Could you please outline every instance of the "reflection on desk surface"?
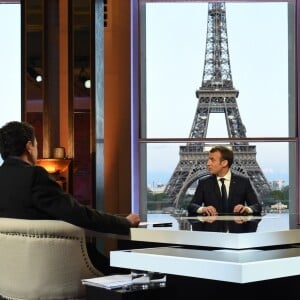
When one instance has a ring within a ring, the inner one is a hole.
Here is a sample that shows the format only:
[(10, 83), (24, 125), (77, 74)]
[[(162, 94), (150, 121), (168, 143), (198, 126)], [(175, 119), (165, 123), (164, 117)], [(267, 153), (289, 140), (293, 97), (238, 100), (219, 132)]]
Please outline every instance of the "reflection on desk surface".
[(298, 223), (299, 215), (286, 213), (269, 213), (261, 216), (247, 215), (249, 216), (237, 215), (209, 216), (174, 216), (170, 214), (147, 214), (147, 220), (150, 225), (146, 228), (153, 228), (152, 223), (157, 223), (172, 222), (172, 228), (168, 227), (158, 227), (157, 230), (169, 230), (194, 231), (228, 232), (236, 233), (259, 232), (268, 232), (281, 231), (300, 228)]
[[(238, 216), (234, 215), (222, 216), (217, 216), (215, 221), (211, 223), (205, 222), (198, 216), (193, 217), (173, 215), (152, 215), (148, 214), (147, 222), (164, 223), (168, 223), (172, 220), (172, 227), (154, 227), (150, 225), (146, 227), (135, 228), (131, 228), (130, 240), (137, 241), (171, 244), (201, 247), (210, 247), (239, 249), (294, 244), (300, 244), (299, 223), (299, 215), (295, 214), (267, 214), (259, 217), (257, 216), (247, 219), (247, 216)], [(218, 222), (233, 222), (238, 217), (245, 222), (241, 224), (243, 226), (232, 229), (229, 233), (229, 228), (224, 232), (220, 232)], [(203, 230), (208, 228), (210, 226), (209, 231)]]
[[(253, 216), (218, 216), (220, 217), (214, 216), (199, 216), (199, 217), (188, 219), (188, 221), (190, 224), (190, 230), (197, 231), (223, 232), (236, 233), (256, 232), (258, 227), (258, 223), (261, 221), (261, 217)], [(179, 223), (181, 222), (179, 219)]]

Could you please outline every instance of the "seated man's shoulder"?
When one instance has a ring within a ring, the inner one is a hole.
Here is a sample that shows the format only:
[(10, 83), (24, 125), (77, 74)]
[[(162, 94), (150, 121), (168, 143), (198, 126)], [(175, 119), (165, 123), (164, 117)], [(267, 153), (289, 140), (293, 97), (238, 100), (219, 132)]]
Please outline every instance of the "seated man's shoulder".
[(249, 180), (249, 177), (247, 175), (239, 173), (232, 172), (232, 176), (234, 179), (245, 180), (245, 181)]

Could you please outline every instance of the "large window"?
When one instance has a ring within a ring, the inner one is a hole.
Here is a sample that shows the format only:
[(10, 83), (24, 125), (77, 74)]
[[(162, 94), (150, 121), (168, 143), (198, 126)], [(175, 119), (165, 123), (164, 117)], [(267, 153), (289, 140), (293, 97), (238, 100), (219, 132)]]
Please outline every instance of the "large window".
[[(2, 41), (0, 53), (0, 67), (1, 65), (0, 79), (1, 103), (0, 126), (3, 126), (6, 122), (14, 120), (21, 120), (21, 45), (21, 28), (20, 24), (21, 20), (20, 11), (20, 4), (8, 4), (0, 3), (0, 40)], [(2, 162), (1, 157), (0, 162)]]
[[(202, 1), (146, 1), (140, 1), (140, 68), (141, 88), (139, 97), (140, 101), (140, 170), (142, 207), (149, 212), (163, 212), (172, 209), (185, 208), (186, 203), (191, 199), (198, 179), (205, 174), (205, 162), (209, 146), (222, 143), (231, 146), (236, 152), (241, 151), (244, 155), (236, 156), (239, 163), (235, 170), (249, 176), (266, 209), (273, 203), (287, 202), (291, 211), (297, 208), (297, 197), (296, 185), (297, 179), (297, 125), (295, 79), (295, 31), (295, 1), (255, 2), (224, 2), (224, 6), (217, 8), (210, 3)], [(215, 20), (211, 9), (219, 9), (218, 13), (224, 13), (220, 22), (221, 29), (211, 23)], [(220, 77), (210, 77), (212, 73), (220, 70)], [(220, 47), (219, 51), (216, 42)]]

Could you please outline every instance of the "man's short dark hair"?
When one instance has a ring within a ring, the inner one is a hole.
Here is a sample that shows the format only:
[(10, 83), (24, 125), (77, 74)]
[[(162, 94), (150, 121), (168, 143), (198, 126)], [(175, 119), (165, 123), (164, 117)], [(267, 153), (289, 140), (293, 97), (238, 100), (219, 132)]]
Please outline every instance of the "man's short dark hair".
[(233, 156), (233, 151), (227, 147), (223, 146), (216, 146), (212, 148), (211, 148), (209, 152), (212, 153), (216, 152), (220, 152), (222, 160), (226, 160), (228, 161), (228, 165), (230, 168), (233, 162), (234, 154)]
[(26, 149), (26, 145), (28, 141), (32, 141), (32, 143), (35, 143), (35, 131), (33, 127), (28, 122), (10, 121), (0, 128), (0, 151), (2, 159), (5, 160), (9, 156), (20, 156), (24, 153)]

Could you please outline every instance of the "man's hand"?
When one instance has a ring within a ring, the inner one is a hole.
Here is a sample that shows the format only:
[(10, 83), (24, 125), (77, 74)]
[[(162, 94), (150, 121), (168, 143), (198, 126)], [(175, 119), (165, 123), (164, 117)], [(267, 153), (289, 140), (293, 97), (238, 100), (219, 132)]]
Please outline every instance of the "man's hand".
[(207, 215), (210, 216), (214, 216), (218, 215), (218, 213), (214, 206), (206, 206), (208, 207), (203, 207), (202, 209), (202, 213)]
[(140, 216), (138, 214), (132, 213), (130, 214), (126, 217), (131, 224), (131, 227), (138, 227), (139, 224), (141, 220), (140, 221)]
[(237, 214), (247, 214), (251, 213), (251, 211), (249, 207), (239, 204), (235, 206), (233, 212)]

